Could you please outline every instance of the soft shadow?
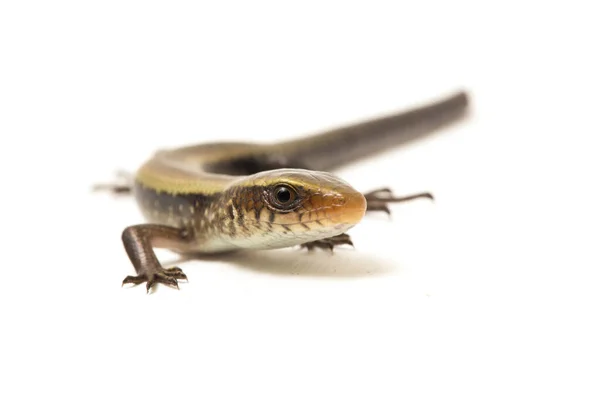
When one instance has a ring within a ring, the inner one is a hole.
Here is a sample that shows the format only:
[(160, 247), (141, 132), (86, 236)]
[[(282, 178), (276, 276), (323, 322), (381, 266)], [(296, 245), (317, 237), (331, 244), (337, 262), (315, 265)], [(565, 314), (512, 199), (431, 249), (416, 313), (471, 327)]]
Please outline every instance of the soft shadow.
[(171, 262), (162, 262), (165, 267), (171, 266), (182, 262), (198, 260), (207, 261), (219, 261), (229, 263), (241, 268), (263, 273), (286, 276), (302, 276), (336, 278), (356, 278), (382, 275), (399, 271), (401, 266), (395, 265), (389, 261), (381, 259), (371, 254), (362, 254), (351, 249), (336, 249), (333, 253), (326, 251), (308, 251), (300, 249), (283, 249), (277, 250), (240, 252), (215, 255), (205, 255), (183, 256)]

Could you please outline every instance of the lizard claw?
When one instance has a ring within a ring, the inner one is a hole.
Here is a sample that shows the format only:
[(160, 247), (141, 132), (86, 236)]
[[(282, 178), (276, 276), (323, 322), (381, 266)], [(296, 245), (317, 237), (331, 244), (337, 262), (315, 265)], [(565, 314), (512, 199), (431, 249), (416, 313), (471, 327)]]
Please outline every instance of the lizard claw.
[(174, 267), (169, 269), (163, 269), (153, 273), (149, 274), (149, 278), (146, 274), (142, 274), (135, 276), (128, 276), (123, 280), (122, 285), (128, 284), (130, 283), (136, 285), (146, 282), (146, 289), (148, 293), (158, 282), (173, 288), (179, 289), (178, 281), (179, 279), (187, 281), (187, 276), (183, 273), (181, 269), (177, 267)]
[(316, 248), (328, 249), (333, 252), (334, 247), (346, 244), (354, 246), (348, 234), (343, 233), (339, 235), (328, 238), (323, 239), (305, 243), (301, 244), (300, 246), (309, 250), (310, 251)]

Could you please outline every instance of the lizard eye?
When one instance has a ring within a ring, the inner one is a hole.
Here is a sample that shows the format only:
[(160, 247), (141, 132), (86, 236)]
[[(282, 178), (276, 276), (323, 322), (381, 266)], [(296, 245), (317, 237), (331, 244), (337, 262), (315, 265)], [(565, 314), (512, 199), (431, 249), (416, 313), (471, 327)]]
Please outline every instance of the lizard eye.
[(274, 187), (270, 192), (270, 200), (273, 206), (278, 209), (283, 210), (288, 210), (295, 205), (296, 201), (298, 197), (297, 193), (291, 186), (282, 184)]

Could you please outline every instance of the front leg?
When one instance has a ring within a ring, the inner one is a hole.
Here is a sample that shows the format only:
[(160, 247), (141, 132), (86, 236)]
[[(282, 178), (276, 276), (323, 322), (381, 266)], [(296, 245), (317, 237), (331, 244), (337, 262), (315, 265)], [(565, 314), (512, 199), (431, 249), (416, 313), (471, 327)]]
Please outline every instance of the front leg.
[(397, 203), (409, 201), (422, 198), (426, 198), (431, 200), (435, 200), (432, 194), (428, 192), (424, 192), (401, 197), (395, 197), (390, 188), (382, 188), (380, 189), (374, 190), (364, 194), (367, 201), (367, 212), (378, 211), (383, 211), (389, 215), (390, 213), (388, 203)]
[(122, 238), (125, 249), (137, 273), (137, 276), (128, 276), (123, 280), (123, 284), (129, 283), (138, 284), (146, 281), (146, 288), (148, 292), (157, 283), (162, 283), (172, 287), (178, 288), (178, 279), (187, 279), (186, 275), (177, 267), (166, 269), (162, 267), (154, 252), (153, 247), (164, 248), (176, 248), (184, 246), (190, 241), (186, 230), (162, 225), (152, 224), (142, 224), (140, 225), (130, 226), (123, 231)]
[(305, 243), (301, 244), (300, 246), (309, 250), (313, 250), (315, 248), (328, 249), (333, 251), (334, 247), (346, 244), (353, 246), (353, 244), (348, 234), (342, 233), (342, 234), (328, 238), (323, 239)]

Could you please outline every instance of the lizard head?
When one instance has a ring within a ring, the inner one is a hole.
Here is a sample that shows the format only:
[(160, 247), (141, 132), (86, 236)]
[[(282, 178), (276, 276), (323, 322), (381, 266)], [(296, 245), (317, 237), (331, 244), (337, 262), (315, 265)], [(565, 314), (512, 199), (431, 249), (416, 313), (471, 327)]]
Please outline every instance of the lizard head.
[(271, 248), (286, 247), (332, 237), (343, 233), (355, 225), (364, 217), (366, 210), (366, 198), (346, 182), (330, 173), (296, 169), (279, 169), (259, 173), (242, 178), (233, 182), (224, 193), (224, 200), (228, 202), (226, 216), (236, 227), (234, 237), (252, 241), (252, 247)]

